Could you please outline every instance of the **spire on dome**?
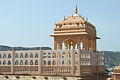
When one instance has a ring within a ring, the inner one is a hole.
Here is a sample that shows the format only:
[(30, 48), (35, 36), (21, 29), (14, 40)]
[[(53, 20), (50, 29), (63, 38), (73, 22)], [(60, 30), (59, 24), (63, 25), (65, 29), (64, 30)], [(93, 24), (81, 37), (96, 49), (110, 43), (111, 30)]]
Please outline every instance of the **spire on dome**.
[(78, 9), (76, 4), (75, 13), (76, 14), (78, 14)]

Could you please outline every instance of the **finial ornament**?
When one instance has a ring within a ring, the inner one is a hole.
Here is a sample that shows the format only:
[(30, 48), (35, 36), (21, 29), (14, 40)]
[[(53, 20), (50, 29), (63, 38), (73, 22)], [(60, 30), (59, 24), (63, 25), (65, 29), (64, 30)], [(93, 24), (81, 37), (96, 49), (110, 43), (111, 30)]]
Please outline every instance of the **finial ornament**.
[(66, 19), (64, 15), (64, 21)]
[(78, 14), (78, 9), (76, 4), (75, 13), (76, 14)]

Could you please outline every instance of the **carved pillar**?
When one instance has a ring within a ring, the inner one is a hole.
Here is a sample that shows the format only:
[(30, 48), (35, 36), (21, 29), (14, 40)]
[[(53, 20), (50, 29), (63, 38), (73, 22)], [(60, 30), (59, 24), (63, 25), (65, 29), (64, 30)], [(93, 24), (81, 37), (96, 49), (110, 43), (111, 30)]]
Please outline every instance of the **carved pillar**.
[(94, 51), (96, 51), (96, 39), (94, 39)]
[(83, 49), (85, 50), (89, 50), (89, 41), (88, 37), (84, 37), (83, 40)]
[(80, 47), (78, 47), (78, 74), (80, 77), (81, 73), (81, 56)]
[(39, 64), (38, 62), (39, 66), (38, 69), (40, 76), (42, 73), (42, 68), (43, 56), (43, 52), (40, 48), (39, 53)]
[(57, 41), (55, 36), (54, 38), (54, 48), (56, 51), (57, 47)]
[(75, 50), (73, 48), (71, 55), (71, 62), (72, 72), (71, 72), (74, 77), (75, 74), (75, 68), (74, 70), (75, 64)]
[(15, 50), (13, 48), (12, 53), (12, 62), (11, 69), (11, 73), (14, 74), (14, 68), (15, 56)]

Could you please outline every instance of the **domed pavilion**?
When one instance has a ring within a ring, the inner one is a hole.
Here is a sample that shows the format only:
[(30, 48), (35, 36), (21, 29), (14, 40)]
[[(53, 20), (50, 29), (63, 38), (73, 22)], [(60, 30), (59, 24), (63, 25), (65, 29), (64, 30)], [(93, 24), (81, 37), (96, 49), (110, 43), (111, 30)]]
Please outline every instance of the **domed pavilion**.
[(78, 49), (78, 48), (86, 50), (96, 51), (96, 39), (100, 39), (100, 38), (96, 36), (96, 29), (94, 25), (89, 22), (89, 21), (78, 14), (78, 8), (76, 7), (73, 15), (63, 19), (63, 20), (60, 21), (55, 24), (54, 33), (55, 34), (49, 35), (55, 38), (54, 39), (54, 49)]

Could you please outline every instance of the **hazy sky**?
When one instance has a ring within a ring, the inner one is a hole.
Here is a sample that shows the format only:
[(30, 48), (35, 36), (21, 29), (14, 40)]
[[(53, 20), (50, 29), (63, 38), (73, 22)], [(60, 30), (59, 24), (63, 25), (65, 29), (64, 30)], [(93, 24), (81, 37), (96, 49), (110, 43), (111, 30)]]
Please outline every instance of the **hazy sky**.
[(97, 30), (97, 34), (101, 39), (97, 41), (98, 50), (115, 50), (120, 51), (120, 0), (0, 0), (0, 45), (19, 46), (33, 47), (34, 46), (48, 46), (53, 48), (53, 38), (48, 36), (50, 35), (48, 34), (52, 34), (55, 22), (59, 21), (59, 20), (63, 19), (64, 16), (67, 16), (65, 17), (72, 15), (74, 12), (75, 5), (77, 4), (79, 9), (79, 14), (87, 18), (91, 23), (95, 25)]

